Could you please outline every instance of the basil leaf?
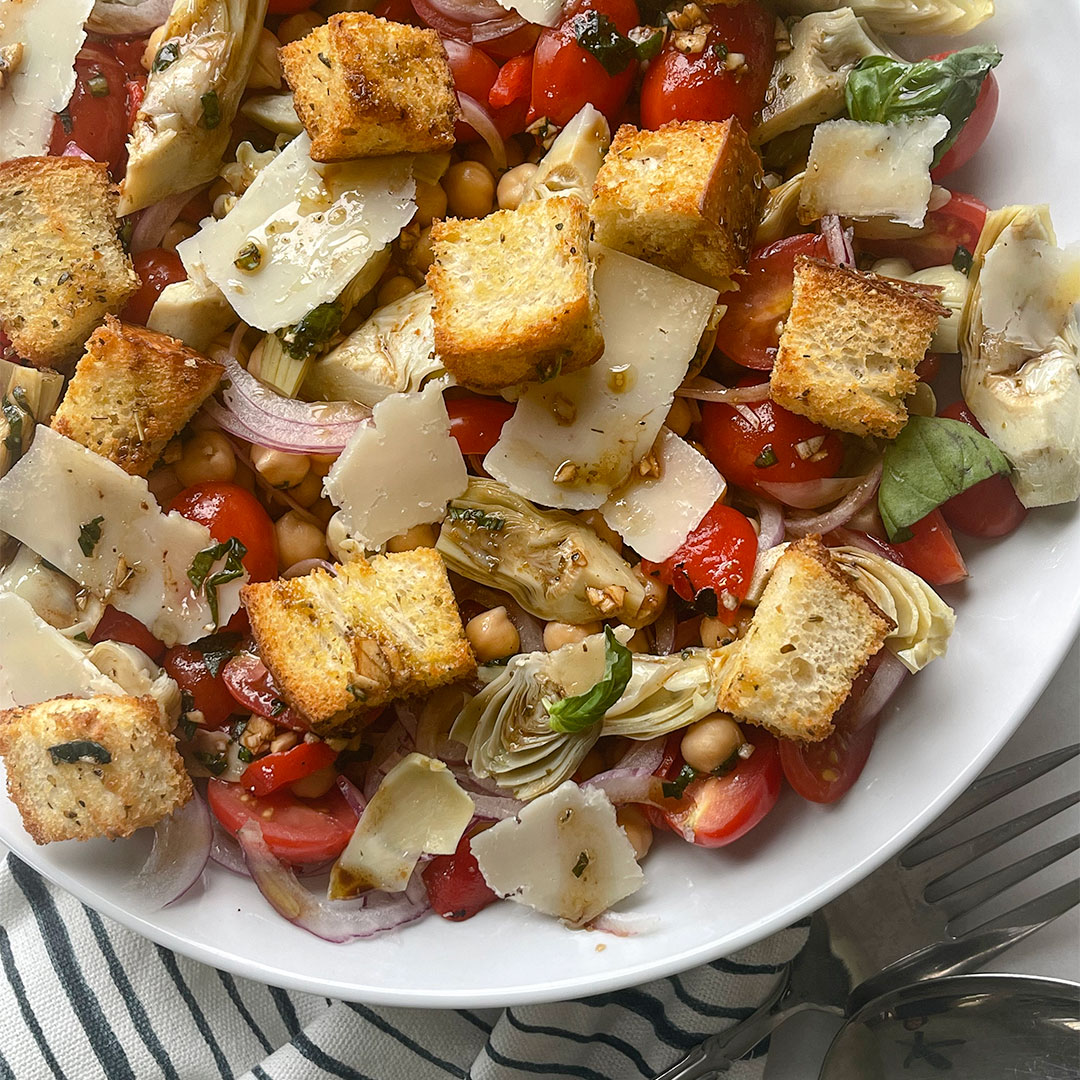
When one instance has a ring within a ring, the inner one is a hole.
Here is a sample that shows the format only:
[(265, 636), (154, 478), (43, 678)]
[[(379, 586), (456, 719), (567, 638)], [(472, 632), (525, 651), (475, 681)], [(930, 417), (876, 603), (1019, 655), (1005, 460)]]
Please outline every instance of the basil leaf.
[[(194, 587), (197, 595), (200, 589), (204, 591), (215, 625), (218, 620), (218, 606), (217, 587), (241, 576), (245, 572), (241, 560), (248, 550), (237, 537), (231, 537), (228, 541), (218, 543), (197, 553), (188, 570), (188, 576)], [(209, 573), (216, 561), (225, 558), (225, 567), (213, 574)]]
[(81, 525), (79, 531), (78, 544), (84, 556), (90, 557), (101, 538), (101, 524), (104, 520), (104, 516), (99, 516)]
[(937, 115), (944, 115), (950, 124), (949, 132), (937, 145), (932, 165), (936, 166), (955, 141), (975, 107), (980, 90), (990, 70), (1000, 62), (1002, 55), (993, 45), (977, 45), (960, 50), (940, 60), (922, 60), (910, 63), (883, 56), (863, 57), (848, 75), (845, 91), (847, 112), (853, 120), (883, 123)]
[(205, 637), (193, 643), (190, 647), (201, 654), (211, 676), (216, 677), (225, 663), (235, 655), (242, 636), (236, 632), (222, 632)]
[(636, 55), (636, 50), (632, 42), (621, 34), (610, 17), (595, 11), (588, 11), (574, 17), (570, 24), (575, 36), (576, 43), (598, 60), (608, 75), (613, 76), (625, 71)]
[(949, 499), (993, 475), (1010, 473), (1011, 468), (1007, 459), (991, 440), (964, 422), (944, 418), (912, 416), (898, 437), (885, 451), (882, 479), (878, 494), (879, 510), (890, 540), (900, 542), (911, 538), (910, 527)]
[(632, 672), (632, 655), (629, 649), (618, 641), (609, 626), (604, 630), (605, 642), (605, 670), (601, 680), (586, 692), (556, 701), (545, 700), (544, 705), (549, 715), (549, 725), (552, 730), (568, 734), (581, 732), (602, 720), (606, 712), (619, 699), (629, 682)]
[(64, 743), (55, 745), (48, 748), (49, 754), (54, 764), (86, 762), (100, 764), (109, 764), (111, 760), (111, 752), (100, 743), (90, 740), (74, 740)]

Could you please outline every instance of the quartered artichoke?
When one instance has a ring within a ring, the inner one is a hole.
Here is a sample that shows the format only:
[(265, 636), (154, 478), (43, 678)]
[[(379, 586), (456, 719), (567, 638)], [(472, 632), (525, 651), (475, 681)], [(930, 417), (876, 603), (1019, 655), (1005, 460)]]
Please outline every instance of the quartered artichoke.
[(121, 191), (119, 214), (125, 215), (214, 179), (231, 136), (232, 124), (253, 64), (269, 0), (176, 0), (165, 26), (162, 44), (152, 67), (128, 145), (129, 160)]
[(466, 493), (450, 502), (436, 547), (451, 570), (466, 578), (510, 594), (523, 608), (542, 619), (581, 624), (604, 618), (617, 618), (630, 625), (642, 625), (656, 614), (643, 609), (647, 588), (625, 560), (583, 523), (563, 511), (541, 510), (497, 481), (471, 478)]
[(526, 186), (521, 201), (525, 202), (560, 196), (575, 195), (587, 204), (591, 201), (593, 187), (605, 154), (611, 142), (611, 132), (605, 117), (587, 102), (558, 135), (548, 151), (540, 161), (536, 172)]
[(988, 214), (974, 255), (970, 290), (960, 323), (963, 396), (988, 435), (1013, 464), (1013, 482), (1020, 500), (1029, 507), (1069, 502), (1080, 495), (1080, 248), (1058, 249), (1048, 209), (1044, 206), (1011, 206)]
[(755, 235), (754, 247), (770, 244), (803, 228), (798, 220), (798, 209), (805, 172), (799, 172), (769, 191)]
[(959, 35), (966, 33), (994, 14), (994, 0), (781, 0), (778, 6), (784, 13), (804, 15), (820, 11), (832, 11), (849, 6), (857, 17), (863, 18), (872, 30), (879, 33), (926, 35), (932, 34)]

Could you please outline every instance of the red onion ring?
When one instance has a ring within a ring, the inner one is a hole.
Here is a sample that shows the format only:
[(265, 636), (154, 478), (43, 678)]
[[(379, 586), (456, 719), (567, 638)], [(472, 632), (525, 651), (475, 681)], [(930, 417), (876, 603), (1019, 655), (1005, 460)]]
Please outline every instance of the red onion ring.
[(754, 497), (753, 501), (757, 507), (759, 518), (758, 552), (766, 551), (783, 542), (785, 534), (785, 520), (781, 508), (774, 502), (765, 498)]
[(854, 266), (856, 261), (851, 240), (841, 224), (840, 219), (837, 215), (823, 215), (821, 219), (821, 231), (826, 243), (830, 260), (838, 265)]
[(676, 617), (675, 606), (668, 601), (653, 626), (654, 646), (658, 655), (669, 655), (674, 651), (676, 630)]
[(881, 658), (879, 663), (857, 704), (847, 720), (847, 725), (851, 731), (858, 731), (876, 718), (910, 673), (902, 662), (886, 646), (880, 653)]
[(213, 830), (213, 836), (210, 852), (210, 859), (215, 863), (232, 872), (245, 877), (250, 877), (242, 852), (234, 837), (227, 833), (215, 818), (212, 822)]
[(617, 767), (583, 781), (580, 787), (592, 787), (603, 791), (609, 800), (616, 806), (631, 803), (649, 805), (670, 810), (682, 810), (690, 804), (685, 795), (678, 798), (669, 798), (664, 795), (662, 786), (664, 781), (650, 770), (639, 768), (629, 769)]
[(491, 113), (480, 103), (468, 95), (459, 91), (458, 98), (464, 122), (471, 126), (491, 150), (495, 165), (501, 170), (507, 167), (506, 145), (501, 135), (495, 126)]
[(136, 214), (130, 242), (130, 250), (133, 255), (152, 248), (160, 247), (166, 232), (175, 222), (186, 205), (206, 185), (202, 185), (187, 191), (168, 196)]
[(140, 36), (153, 30), (165, 23), (172, 9), (173, 0), (97, 0), (86, 23), (87, 29), (95, 33), (110, 36)]
[(753, 403), (765, 400), (769, 395), (769, 383), (765, 382), (746, 387), (731, 388), (709, 379), (699, 376), (680, 386), (675, 392), (675, 396), (703, 401), (720, 402), (730, 404)]
[(478, 45), (505, 37), (528, 25), (525, 19), (513, 12), (504, 12), (504, 17), (487, 20), (473, 24), (471, 28), (471, 39), (473, 43)]
[(484, 820), (501, 820), (511, 817), (515, 817), (525, 804), (525, 803), (508, 796), (497, 796), (469, 793), (475, 807), (475, 817)]
[(190, 800), (154, 826), (154, 841), (150, 854), (128, 888), (139, 896), (140, 901), (158, 911), (178, 900), (200, 879), (211, 853), (213, 834), (211, 818), (207, 805), (195, 791)]
[(504, 20), (515, 17), (515, 13), (509, 12), (495, 0), (422, 0), (422, 6), (432, 10), (446, 20), (465, 26), (470, 26), (480, 23)]
[(882, 474), (882, 463), (880, 459), (854, 490), (832, 509), (823, 514), (808, 518), (798, 519), (787, 518), (786, 527), (787, 534), (797, 538), (807, 536), (815, 533), (824, 534), (846, 524), (855, 513), (871, 499), (877, 490)]
[(832, 503), (842, 498), (856, 488), (863, 478), (859, 477), (838, 477), (798, 482), (758, 482), (758, 486), (783, 504), (800, 509), (815, 509)]
[(339, 774), (336, 779), (337, 786), (345, 799), (358, 818), (362, 815), (368, 803), (361, 791), (345, 776)]
[(332, 576), (337, 576), (336, 567), (330, 562), (320, 558), (309, 558), (299, 561), (288, 568), (281, 576), (286, 579), (305, 576), (317, 568), (325, 570)]
[(633, 743), (623, 756), (616, 764), (613, 771), (618, 770), (633, 770), (644, 769), (653, 774), (663, 761), (666, 736), (660, 736), (650, 740)]
[(62, 157), (75, 157), (87, 161), (95, 161), (95, 159), (80, 148), (74, 141), (70, 141), (60, 155)]

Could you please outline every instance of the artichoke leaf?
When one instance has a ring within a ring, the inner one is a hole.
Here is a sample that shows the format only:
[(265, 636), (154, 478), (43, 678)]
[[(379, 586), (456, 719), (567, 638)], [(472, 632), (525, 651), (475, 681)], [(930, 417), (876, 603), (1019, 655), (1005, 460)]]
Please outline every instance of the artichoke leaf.
[(173, 195), (214, 180), (232, 134), (232, 123), (253, 66), (262, 25), (267, 11), (267, 0), (176, 0), (163, 32), (162, 47), (147, 80), (145, 97), (137, 113), (128, 146), (129, 160), (121, 191), (119, 213), (124, 216)]
[(775, 187), (770, 189), (755, 233), (754, 246), (758, 247), (771, 244), (802, 229), (798, 217), (798, 209), (805, 172), (800, 171)]
[(878, 33), (923, 35), (938, 34), (951, 36), (965, 34), (994, 14), (994, 0), (780, 0), (779, 9), (788, 14), (807, 15), (815, 12), (850, 7), (855, 15), (865, 20), (871, 29)]

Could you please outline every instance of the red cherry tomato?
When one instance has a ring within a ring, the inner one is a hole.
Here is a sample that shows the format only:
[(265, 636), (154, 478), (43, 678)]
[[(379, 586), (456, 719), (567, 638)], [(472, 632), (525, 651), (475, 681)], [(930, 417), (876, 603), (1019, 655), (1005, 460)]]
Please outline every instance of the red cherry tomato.
[[(443, 37), (443, 44), (447, 54), (457, 91), (473, 98), (482, 105), (486, 105), (491, 90), (499, 74), (499, 69), (496, 63), (483, 52), (469, 44), (450, 37)], [(455, 127), (456, 138), (460, 141), (475, 141), (478, 137), (473, 127), (459, 120)]]
[(798, 794), (809, 801), (825, 804), (837, 801), (851, 788), (861, 773), (871, 752), (877, 729), (877, 717), (856, 729), (851, 726), (850, 719), (881, 661), (880, 651), (867, 664), (854, 682), (848, 697), (833, 718), (834, 732), (821, 742), (803, 744), (785, 739), (779, 740), (780, 760), (786, 780)]
[(746, 275), (740, 278), (737, 291), (723, 294), (727, 309), (717, 328), (716, 348), (741, 366), (759, 370), (770, 370), (774, 364), (779, 340), (779, 326), (786, 319), (792, 304), (795, 258), (799, 255), (827, 258), (827, 244), (821, 235), (806, 233), (782, 239), (751, 252)]
[(289, 15), (299, 13), (310, 9), (317, 0), (269, 0), (267, 12), (271, 15)]
[[(723, 403), (707, 403), (702, 407), (701, 438), (709, 459), (728, 480), (744, 488), (768, 495), (760, 486), (760, 482), (798, 482), (822, 479), (835, 475), (843, 461), (844, 451), (840, 436), (806, 418), (790, 412), (768, 399), (736, 408)], [(807, 441), (822, 439), (819, 445)]]
[(166, 671), (177, 683), (181, 690), (190, 694), (195, 708), (203, 713), (207, 728), (219, 728), (225, 725), (229, 718), (238, 711), (236, 702), (225, 683), (221, 669), (216, 676), (212, 674), (202, 653), (190, 646), (176, 645), (167, 650), (161, 663)]
[(168, 284), (186, 280), (187, 274), (178, 255), (174, 252), (155, 247), (133, 255), (134, 268), (142, 283), (139, 289), (128, 301), (120, 316), (122, 321), (145, 326), (157, 298)]
[(586, 103), (590, 103), (607, 117), (612, 126), (630, 93), (638, 65), (630, 59), (623, 70), (611, 75), (592, 54), (577, 44), (577, 30), (588, 13), (595, 12), (608, 17), (624, 36), (639, 23), (639, 15), (634, 0), (569, 0), (558, 27), (543, 29), (535, 46), (530, 117), (545, 117), (558, 126), (565, 126)]
[(253, 797), (240, 785), (213, 778), (208, 782), (207, 797), (211, 811), (228, 832), (235, 836), (249, 820), (257, 823), (271, 852), (280, 859), (293, 865), (310, 865), (336, 858), (344, 850), (357, 824), (357, 817), (336, 786), (317, 799), (300, 799), (285, 788), (261, 797)]
[(310, 728), (304, 717), (287, 705), (279, 687), (262, 661), (250, 651), (240, 649), (223, 667), (222, 674), (226, 687), (243, 711), (251, 712), (294, 730), (306, 731)]
[[(1007, 476), (995, 475), (984, 480), (941, 505), (941, 513), (951, 527), (967, 534), (985, 538), (1001, 537), (1013, 532), (1024, 521), (1028, 512), (1017, 496)], [(985, 431), (963, 401), (958, 401), (942, 411), (941, 416), (967, 423), (985, 435)]]
[(941, 368), (941, 354), (931, 352), (927, 352), (916, 368), (916, 373), (919, 380), (929, 383), (933, 382), (936, 378)]
[(479, 869), (476, 858), (471, 852), (471, 836), (463, 835), (453, 855), (435, 856), (421, 873), (432, 909), (442, 917), (451, 921), (465, 921), (499, 898), (486, 883)]
[(958, 246), (974, 252), (979, 239), (987, 212), (987, 206), (975, 197), (967, 194), (953, 193), (949, 203), (937, 210), (928, 212), (920, 235), (903, 239), (867, 239), (858, 241), (860, 248), (878, 258), (897, 257), (906, 259), (916, 270), (951, 263)]
[(750, 584), (757, 551), (757, 536), (748, 519), (733, 508), (718, 501), (677, 551), (661, 564), (642, 560), (644, 572), (669, 585), (684, 599), (703, 601), (702, 593), (710, 589), (716, 606), (715, 615), (728, 624), (734, 621), (736, 609), (745, 597)]
[(263, 756), (249, 764), (241, 778), (240, 784), (245, 790), (259, 798), (333, 764), (338, 754), (325, 742), (310, 743), (302, 742), (288, 750)]
[(160, 664), (166, 648), (138, 619), (109, 605), (105, 607), (103, 614), (90, 638), (93, 645), (103, 641), (116, 641), (132, 645), (140, 649), (156, 663)]
[(485, 454), (492, 449), (500, 436), (503, 425), (514, 413), (515, 405), (500, 399), (473, 395), (449, 399), (446, 404), (450, 420), (450, 433), (456, 439), (463, 454)]
[(908, 541), (897, 543), (888, 543), (872, 535), (862, 534), (889, 559), (915, 573), (929, 583), (935, 585), (953, 584), (968, 577), (966, 567), (950, 529), (938, 508), (910, 527), (913, 535)]
[[(996, 117), (999, 97), (999, 88), (994, 72), (990, 71), (984, 81), (977, 97), (975, 107), (953, 144), (936, 167), (931, 172), (932, 179), (937, 182), (969, 161), (985, 141)], [(942, 60), (956, 49), (930, 56), (930, 60)]]
[[(642, 84), (640, 108), (642, 127), (654, 129), (669, 121), (698, 120), (722, 121), (734, 115), (746, 131), (750, 131), (755, 113), (762, 108), (772, 69), (775, 51), (775, 19), (755, 0), (745, 0), (734, 5), (714, 4), (707, 9), (711, 25), (704, 48), (700, 53), (682, 53), (670, 36), (661, 53), (650, 63)], [(727, 67), (727, 57), (741, 54), (745, 65), (733, 69)]]
[(49, 153), (60, 156), (71, 142), (95, 160), (107, 163), (114, 178), (122, 177), (126, 158), (126, 142), (129, 130), (126, 84), (129, 78), (123, 66), (106, 44), (98, 42), (87, 42), (80, 51), (75, 60), (76, 85), (67, 108), (55, 118)]
[[(709, 776), (693, 780), (684, 791), (691, 804), (683, 810), (669, 811), (650, 806), (645, 811), (656, 826), (668, 828), (693, 844), (713, 848), (726, 845), (744, 835), (764, 818), (776, 803), (782, 784), (782, 773), (777, 739), (764, 730), (747, 725), (743, 727), (744, 736), (755, 748), (750, 757), (740, 762), (733, 771), (723, 776)], [(683, 766), (679, 745), (682, 733), (677, 732), (668, 737), (664, 760), (656, 773), (671, 781)]]
[(500, 69), (497, 77), (488, 94), (488, 103), (492, 108), (500, 109), (521, 101), (528, 101), (531, 92), (533, 59), (531, 54), (512, 57)]

